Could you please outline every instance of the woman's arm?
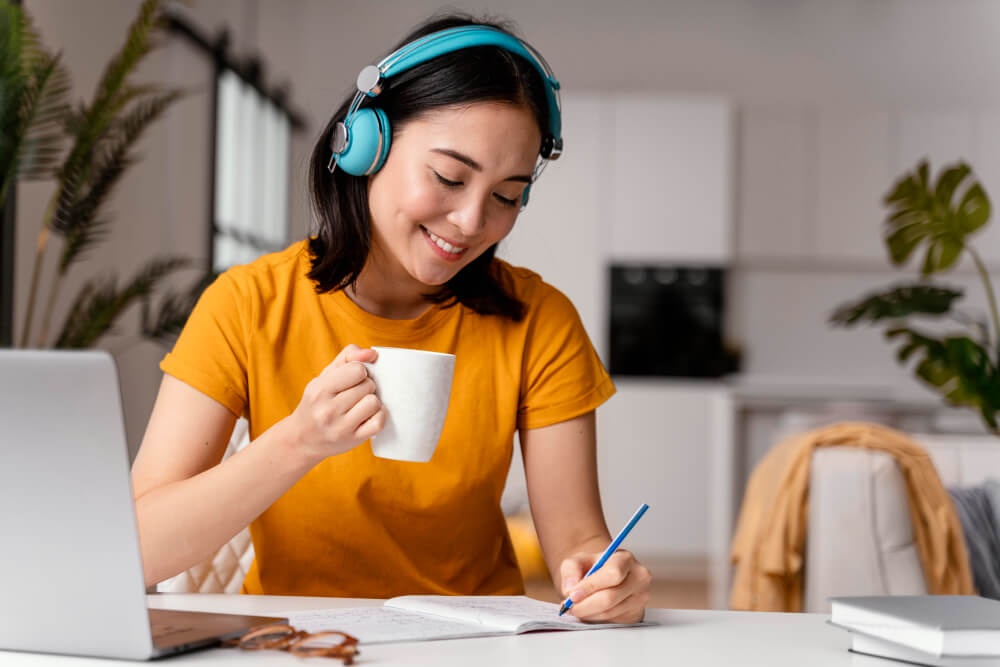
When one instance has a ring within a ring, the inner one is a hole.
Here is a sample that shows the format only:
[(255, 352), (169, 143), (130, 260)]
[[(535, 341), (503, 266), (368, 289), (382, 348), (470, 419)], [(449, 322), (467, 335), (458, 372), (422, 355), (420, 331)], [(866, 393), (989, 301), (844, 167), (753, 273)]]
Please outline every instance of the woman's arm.
[(372, 361), (376, 354), (350, 345), (319, 376), (309, 383), (296, 410), (257, 438), (251, 445), (220, 463), (236, 419), (224, 405), (170, 375), (164, 376), (143, 441), (131, 470), (146, 585), (151, 586), (211, 556), (222, 545), (249, 524), (322, 459), (354, 448), (380, 429), (385, 418), (363, 365), (354, 361)]
[(618, 550), (599, 571), (581, 583), (582, 577), (612, 540), (603, 517), (597, 479), (595, 416), (593, 411), (579, 417), (544, 428), (521, 430), (520, 437), (532, 515), (553, 581), (563, 595), (573, 597), (572, 613), (585, 621), (634, 622), (642, 619), (648, 598), (651, 579), (649, 571), (626, 550)]

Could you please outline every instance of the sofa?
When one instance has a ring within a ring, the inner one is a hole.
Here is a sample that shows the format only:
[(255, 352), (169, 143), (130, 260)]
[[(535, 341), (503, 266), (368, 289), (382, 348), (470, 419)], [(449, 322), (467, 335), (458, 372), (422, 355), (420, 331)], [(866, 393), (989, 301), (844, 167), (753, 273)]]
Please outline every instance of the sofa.
[[(830, 596), (926, 594), (927, 590), (914, 539), (903, 478), (893, 458), (884, 452), (855, 448), (819, 448), (813, 455), (810, 472), (808, 517), (804, 567), (804, 611), (828, 613)], [(984, 435), (910, 434), (912, 438), (927, 448), (936, 469), (946, 487), (978, 485), (990, 477), (1000, 478), (1000, 437)]]

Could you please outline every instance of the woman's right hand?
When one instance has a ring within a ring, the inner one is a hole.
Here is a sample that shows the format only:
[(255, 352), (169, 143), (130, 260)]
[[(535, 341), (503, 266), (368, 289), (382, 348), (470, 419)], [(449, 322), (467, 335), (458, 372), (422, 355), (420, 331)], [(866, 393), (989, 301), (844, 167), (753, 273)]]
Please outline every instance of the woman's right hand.
[(317, 463), (324, 458), (349, 451), (382, 430), (387, 416), (375, 392), (376, 385), (363, 364), (377, 360), (377, 352), (351, 344), (345, 347), (321, 373), (307, 384), (297, 407), (286, 420), (297, 448)]

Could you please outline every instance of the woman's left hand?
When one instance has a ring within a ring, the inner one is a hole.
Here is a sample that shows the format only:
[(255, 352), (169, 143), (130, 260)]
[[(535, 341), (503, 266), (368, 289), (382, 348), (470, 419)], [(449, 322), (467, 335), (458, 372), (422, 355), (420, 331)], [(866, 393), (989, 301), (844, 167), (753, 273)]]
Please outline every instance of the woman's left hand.
[(648, 569), (640, 563), (627, 550), (617, 550), (601, 568), (587, 578), (583, 577), (593, 564), (601, 557), (602, 553), (580, 553), (565, 559), (560, 566), (563, 599), (568, 597), (574, 602), (569, 612), (583, 621), (592, 622), (631, 623), (642, 621), (648, 600), (652, 577)]

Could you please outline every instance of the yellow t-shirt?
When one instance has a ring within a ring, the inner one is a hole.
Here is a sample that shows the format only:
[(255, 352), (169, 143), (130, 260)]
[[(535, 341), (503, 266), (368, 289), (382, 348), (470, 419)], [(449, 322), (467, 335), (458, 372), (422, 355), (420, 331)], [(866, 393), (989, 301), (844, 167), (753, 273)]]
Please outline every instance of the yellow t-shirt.
[(453, 389), (441, 438), (430, 463), (414, 463), (375, 458), (368, 443), (319, 463), (251, 524), (256, 559), (242, 587), (248, 593), (369, 597), (380, 598), (403, 594), (515, 594), (523, 592), (523, 584), (499, 502), (511, 460), (515, 428), (538, 429), (594, 410), (615, 391), (569, 299), (531, 272), (497, 261), (528, 310), (522, 322), (478, 314), (464, 306), (432, 307), (415, 320), (389, 320), (365, 312), (341, 291), (318, 295), (306, 274), (310, 267), (307, 243), (301, 243), (226, 272), (205, 291), (173, 349), (160, 368), (249, 419), (252, 440), (295, 410), (305, 387), (347, 344), (409, 347), (456, 354)]

